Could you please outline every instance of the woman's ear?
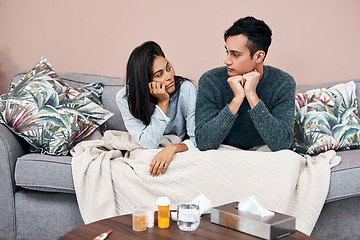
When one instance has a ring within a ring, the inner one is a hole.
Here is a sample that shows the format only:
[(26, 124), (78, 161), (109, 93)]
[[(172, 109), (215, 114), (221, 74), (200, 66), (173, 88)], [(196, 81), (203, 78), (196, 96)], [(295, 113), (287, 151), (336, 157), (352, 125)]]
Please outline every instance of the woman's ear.
[(262, 50), (258, 50), (254, 55), (254, 56), (256, 63), (260, 63), (263, 62), (263, 61), (265, 57), (265, 52)]

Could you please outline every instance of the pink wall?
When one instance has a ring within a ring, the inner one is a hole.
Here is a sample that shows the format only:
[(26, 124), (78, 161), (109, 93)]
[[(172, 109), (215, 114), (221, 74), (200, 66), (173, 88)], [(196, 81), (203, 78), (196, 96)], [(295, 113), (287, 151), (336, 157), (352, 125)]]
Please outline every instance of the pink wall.
[(168, 59), (172, 62), (178, 74), (197, 80), (206, 70), (222, 65), (225, 55), (223, 37), (223, 32), (238, 18), (251, 15), (264, 20), (273, 29), (273, 42), (265, 63), (278, 67), (292, 74), (298, 84), (313, 84), (328, 81), (337, 81), (360, 77), (360, 13), (360, 0), (326, 0), (321, 1), (299, 0), (248, 1), (236, 0), (213, 1), (209, 0), (186, 0), (178, 1), (160, 0), (148, 1), (133, 0), (129, 1), (111, 0), (100, 1), (90, 0), (64, 0), (60, 1), (36, 0), (0, 0), (0, 93), (5, 92), (9, 81), (16, 72), (25, 69), (31, 69), (42, 56), (47, 58), (58, 72), (63, 71), (89, 73), (112, 76), (124, 76), (126, 62), (130, 53), (134, 47), (147, 40), (155, 40), (162, 46)]

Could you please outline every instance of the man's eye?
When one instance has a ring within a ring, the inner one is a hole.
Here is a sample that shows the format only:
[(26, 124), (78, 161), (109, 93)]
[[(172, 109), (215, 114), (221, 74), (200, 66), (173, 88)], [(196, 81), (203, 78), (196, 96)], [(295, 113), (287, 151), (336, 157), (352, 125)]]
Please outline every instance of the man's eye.
[(167, 69), (168, 72), (171, 70), (172, 66), (168, 66)]
[(239, 55), (235, 53), (233, 53), (231, 54), (235, 57), (238, 57)]

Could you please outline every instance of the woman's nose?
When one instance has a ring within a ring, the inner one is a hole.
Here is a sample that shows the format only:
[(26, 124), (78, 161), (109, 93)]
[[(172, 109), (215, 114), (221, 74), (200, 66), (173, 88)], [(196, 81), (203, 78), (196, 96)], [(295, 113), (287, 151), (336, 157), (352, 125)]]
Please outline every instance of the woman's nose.
[(167, 72), (166, 73), (166, 80), (167, 80), (171, 79), (173, 74), (172, 73), (171, 71)]

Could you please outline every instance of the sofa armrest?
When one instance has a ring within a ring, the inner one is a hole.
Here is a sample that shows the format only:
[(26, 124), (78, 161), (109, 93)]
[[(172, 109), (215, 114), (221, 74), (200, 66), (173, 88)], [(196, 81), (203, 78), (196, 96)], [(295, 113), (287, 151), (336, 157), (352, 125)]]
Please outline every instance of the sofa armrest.
[(15, 134), (3, 124), (0, 124), (0, 190), (0, 210), (1, 214), (0, 219), (0, 239), (15, 239), (15, 230), (16, 232), (15, 223), (15, 208), (14, 195), (17, 189), (15, 184), (14, 177), (14, 171), (17, 158), (23, 155), (29, 151), (29, 145), (22, 139)]

